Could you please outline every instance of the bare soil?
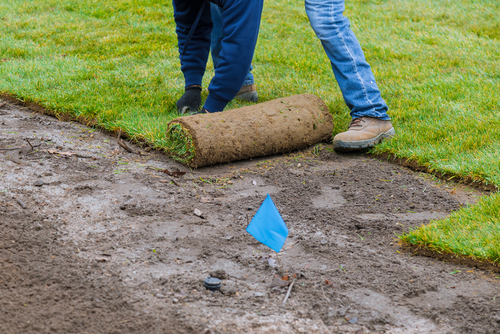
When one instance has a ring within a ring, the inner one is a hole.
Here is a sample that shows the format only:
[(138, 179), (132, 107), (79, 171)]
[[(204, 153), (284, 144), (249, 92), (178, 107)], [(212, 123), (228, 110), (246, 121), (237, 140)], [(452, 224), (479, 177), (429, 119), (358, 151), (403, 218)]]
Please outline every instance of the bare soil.
[[(9, 103), (0, 108), (0, 333), (7, 333), (422, 333), (500, 333), (499, 281), (492, 272), (413, 255), (400, 249), (396, 236), (476, 201), (483, 194), (451, 183), (444, 183), (364, 154), (337, 155), (326, 145), (288, 155), (247, 161), (192, 171), (162, 155), (135, 147), (142, 155), (127, 153), (112, 137), (77, 124), (61, 122)], [(290, 236), (279, 255), (259, 243), (244, 231), (267, 194), (271, 195), (290, 230)], [(208, 292), (201, 283), (211, 274), (224, 278), (221, 292)], [(180, 177), (169, 177), (165, 170), (188, 172)], [(287, 302), (283, 301), (293, 279), (294, 283)], [(202, 212), (201, 217), (194, 214), (195, 209)]]

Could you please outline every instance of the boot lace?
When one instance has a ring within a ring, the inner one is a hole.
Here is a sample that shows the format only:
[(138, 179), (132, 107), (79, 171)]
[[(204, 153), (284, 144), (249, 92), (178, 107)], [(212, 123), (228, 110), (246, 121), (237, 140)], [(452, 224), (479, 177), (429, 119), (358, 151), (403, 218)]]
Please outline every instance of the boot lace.
[(363, 118), (356, 118), (352, 120), (349, 126), (349, 128), (354, 127), (361, 127), (363, 122), (364, 122)]

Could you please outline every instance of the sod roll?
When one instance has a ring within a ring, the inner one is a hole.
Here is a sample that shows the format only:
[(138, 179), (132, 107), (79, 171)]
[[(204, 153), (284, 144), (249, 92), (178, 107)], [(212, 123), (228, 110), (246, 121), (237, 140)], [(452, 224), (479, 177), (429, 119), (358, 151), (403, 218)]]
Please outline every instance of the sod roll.
[(175, 144), (175, 149), (169, 152), (185, 165), (195, 168), (257, 157), (284, 153), (308, 147), (317, 143), (330, 140), (333, 132), (333, 120), (325, 103), (319, 98), (313, 95), (296, 95), (259, 104), (217, 113), (195, 115), (177, 118), (169, 123), (168, 130), (166, 134), (168, 140)]

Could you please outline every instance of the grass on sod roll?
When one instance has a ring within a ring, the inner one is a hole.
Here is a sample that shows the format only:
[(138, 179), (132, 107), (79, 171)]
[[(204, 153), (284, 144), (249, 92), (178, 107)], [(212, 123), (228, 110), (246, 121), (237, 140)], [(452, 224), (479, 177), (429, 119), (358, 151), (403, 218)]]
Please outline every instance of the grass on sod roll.
[(176, 159), (183, 163), (187, 165), (191, 162), (195, 155), (195, 148), (193, 139), (188, 130), (184, 128), (181, 124), (174, 123), (170, 125), (169, 124), (166, 134), (167, 137), (170, 142), (171, 151), (176, 153)]
[[(123, 129), (132, 140), (144, 141), (181, 161), (193, 151), (179, 144), (186, 138), (168, 141), (165, 136), (168, 122), (176, 117), (175, 102), (183, 94), (183, 78), (180, 71), (171, 2), (154, 0), (112, 0), (99, 2), (86, 0), (7, 0), (0, 3), (0, 93), (6, 93), (25, 101), (35, 102), (55, 112), (93, 118), (106, 130)], [(375, 153), (389, 152), (399, 157), (409, 158), (430, 169), (465, 179), (480, 181), (500, 186), (500, 5), (497, 0), (389, 0), (383, 1), (354, 0), (347, 2), (346, 13), (372, 67), (383, 96), (391, 108), (390, 112), (398, 137), (377, 147)], [(316, 94), (326, 102), (334, 117), (335, 133), (345, 130), (350, 117), (334, 78), (328, 60), (310, 26), (301, 1), (269, 0), (265, 4), (261, 33), (254, 60), (255, 74), (261, 101), (302, 93)], [(497, 215), (487, 210), (487, 200), (500, 204), (498, 195), (477, 204), (477, 219), (472, 219), (464, 209), (449, 218), (462, 224), (489, 224)], [(203, 83), (206, 88), (214, 72), (210, 63)], [(235, 108), (245, 104), (233, 101), (227, 108)]]

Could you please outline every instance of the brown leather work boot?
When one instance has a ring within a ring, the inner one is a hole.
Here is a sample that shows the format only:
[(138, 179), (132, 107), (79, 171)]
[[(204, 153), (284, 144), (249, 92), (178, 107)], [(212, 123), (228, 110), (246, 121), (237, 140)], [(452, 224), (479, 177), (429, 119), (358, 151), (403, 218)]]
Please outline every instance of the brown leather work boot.
[(258, 94), (256, 90), (256, 86), (254, 85), (245, 85), (247, 86), (243, 86), (237, 94), (235, 98), (251, 102), (258, 102)]
[(362, 117), (360, 118), (356, 118), (351, 121), (348, 131), (336, 135), (333, 141), (334, 150), (338, 152), (346, 152), (359, 150), (372, 147), (380, 142), (385, 138), (390, 138), (395, 135), (395, 131), (390, 121), (386, 121), (371, 117)]

